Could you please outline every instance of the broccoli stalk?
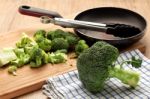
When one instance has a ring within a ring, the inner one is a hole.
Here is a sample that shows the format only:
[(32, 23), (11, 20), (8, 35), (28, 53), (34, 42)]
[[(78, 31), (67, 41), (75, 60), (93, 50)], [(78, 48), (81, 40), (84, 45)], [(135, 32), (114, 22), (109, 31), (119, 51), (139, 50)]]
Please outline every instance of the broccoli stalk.
[(119, 55), (119, 53), (118, 49), (111, 45), (105, 42), (99, 42), (101, 41), (97, 42), (92, 46), (86, 50), (82, 52), (79, 56), (77, 60), (77, 67), (79, 75), (79, 77), (85, 87), (86, 88), (90, 91), (95, 93), (100, 91), (103, 89), (106, 79), (107, 81), (109, 77), (110, 78), (114, 77), (120, 80), (121, 80), (121, 82), (135, 88), (138, 84), (140, 77), (140, 76), (137, 72), (130, 70), (125, 70), (122, 65), (125, 63), (130, 64), (134, 67), (140, 67), (142, 62), (140, 59), (132, 58), (132, 60), (128, 60), (122, 63), (121, 66), (114, 66), (114, 64), (113, 64), (117, 59)]
[(2, 67), (7, 64), (11, 62), (10, 61), (18, 59), (17, 58), (17, 57), (12, 48), (6, 48), (0, 51), (0, 67)]
[(126, 84), (133, 88), (135, 88), (137, 86), (140, 79), (140, 74), (137, 72), (130, 70), (125, 70), (120, 67), (120, 65), (118, 65), (109, 69), (109, 73), (110, 77), (119, 79), (122, 83)]
[(123, 67), (124, 64), (131, 64), (133, 68), (134, 67), (137, 68), (141, 67), (142, 61), (142, 60), (138, 58), (133, 56), (130, 60), (123, 61), (120, 65), (117, 65), (109, 68), (110, 77), (119, 78), (117, 79), (121, 80), (121, 82), (130, 86), (131, 87), (135, 88), (137, 86), (140, 79), (140, 74), (137, 72), (129, 70), (125, 70)]

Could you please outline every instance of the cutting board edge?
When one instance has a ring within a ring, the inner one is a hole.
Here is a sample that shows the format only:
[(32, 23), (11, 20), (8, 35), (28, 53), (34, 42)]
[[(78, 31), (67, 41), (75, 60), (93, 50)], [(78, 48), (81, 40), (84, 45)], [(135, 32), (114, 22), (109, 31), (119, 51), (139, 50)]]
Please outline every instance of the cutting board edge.
[(14, 90), (1, 95), (0, 96), (1, 99), (7, 99), (14, 98), (18, 96), (26, 94), (37, 90), (41, 89), (45, 82), (48, 78), (49, 77), (55, 76), (66, 73), (70, 71), (76, 70), (78, 68), (74, 67), (72, 68), (68, 69), (70, 70), (63, 71), (63, 72), (52, 75), (47, 76), (44, 78), (42, 78), (37, 82), (32, 83), (28, 84), (20, 89), (16, 89)]

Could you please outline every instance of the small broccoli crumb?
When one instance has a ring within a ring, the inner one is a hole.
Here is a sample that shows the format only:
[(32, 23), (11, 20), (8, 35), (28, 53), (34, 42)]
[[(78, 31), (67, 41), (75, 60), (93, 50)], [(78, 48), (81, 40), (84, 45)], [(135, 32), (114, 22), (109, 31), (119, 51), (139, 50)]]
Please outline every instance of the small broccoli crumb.
[(11, 66), (9, 66), (8, 69), (8, 73), (13, 74), (15, 77), (17, 74), (16, 75), (17, 67), (13, 65)]

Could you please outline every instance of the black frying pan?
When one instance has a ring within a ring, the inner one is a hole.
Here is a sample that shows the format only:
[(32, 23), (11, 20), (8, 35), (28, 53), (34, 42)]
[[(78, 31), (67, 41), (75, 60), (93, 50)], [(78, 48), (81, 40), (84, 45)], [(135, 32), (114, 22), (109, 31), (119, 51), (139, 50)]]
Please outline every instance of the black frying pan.
[[(144, 34), (146, 27), (146, 20), (140, 15), (135, 12), (125, 9), (121, 8), (109, 7), (101, 7), (99, 8), (95, 8), (84, 11), (78, 14), (74, 19), (77, 20), (87, 21), (94, 22), (107, 23), (105, 24), (114, 23), (126, 24), (131, 25), (137, 27), (141, 30), (141, 32), (133, 36), (125, 38), (122, 38), (116, 37), (112, 35), (100, 32), (93, 31), (85, 29), (74, 29), (75, 33), (80, 36), (80, 37), (84, 39), (90, 44), (92, 44), (97, 41), (102, 40), (107, 42), (116, 46), (122, 46), (129, 45), (135, 42), (136, 42), (141, 39), (144, 35)], [(61, 15), (56, 12), (54, 12), (37, 8), (35, 8), (28, 6), (20, 6), (19, 8), (19, 12), (22, 14), (39, 17), (44, 16), (53, 17), (51, 18), (58, 17), (62, 17)]]

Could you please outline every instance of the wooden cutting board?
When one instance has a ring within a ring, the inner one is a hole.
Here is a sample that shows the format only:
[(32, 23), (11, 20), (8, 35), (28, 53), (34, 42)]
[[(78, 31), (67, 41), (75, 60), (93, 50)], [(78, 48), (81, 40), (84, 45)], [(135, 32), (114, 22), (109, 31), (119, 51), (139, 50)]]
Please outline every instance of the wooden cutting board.
[[(48, 77), (64, 73), (76, 69), (76, 59), (67, 59), (69, 60), (65, 63), (58, 64), (52, 65), (53, 64), (48, 64), (40, 68), (35, 69), (31, 69), (28, 65), (18, 69), (17, 74), (19, 75), (15, 76), (9, 75), (7, 72), (7, 66), (3, 68), (0, 68), (0, 99), (9, 99), (26, 93), (40, 89), (45, 82), (45, 81)], [(8, 33), (7, 33), (0, 35), (0, 48), (11, 47), (15, 46), (15, 42), (19, 40), (21, 38), (21, 34), (22, 32), (26, 32), (29, 36), (32, 36), (35, 31), (39, 29), (51, 30), (60, 28), (62, 29), (61, 27), (52, 25), (43, 25), (42, 24), (29, 28), (23, 29)], [(139, 42), (126, 49), (123, 50), (127, 50), (138, 49), (141, 50), (143, 53), (145, 50), (145, 46), (141, 43)], [(64, 29), (67, 30), (69, 29)], [(73, 30), (68, 30), (71, 31)], [(69, 56), (70, 58), (70, 55)]]

